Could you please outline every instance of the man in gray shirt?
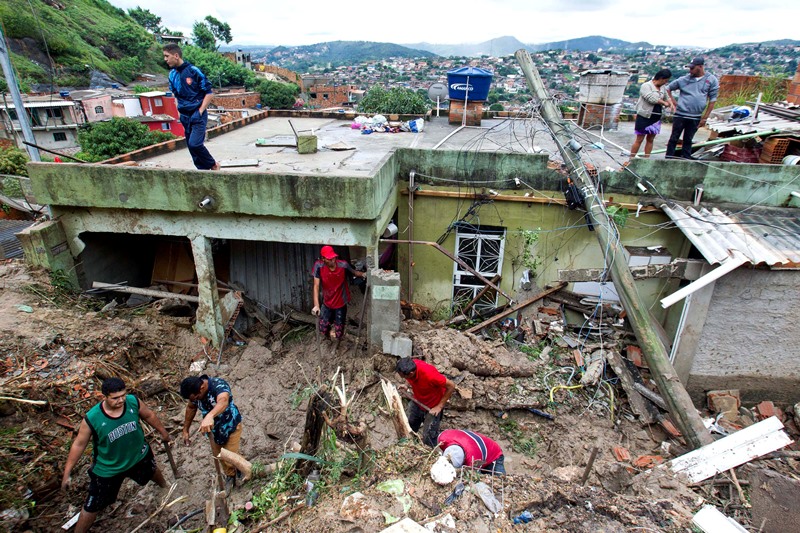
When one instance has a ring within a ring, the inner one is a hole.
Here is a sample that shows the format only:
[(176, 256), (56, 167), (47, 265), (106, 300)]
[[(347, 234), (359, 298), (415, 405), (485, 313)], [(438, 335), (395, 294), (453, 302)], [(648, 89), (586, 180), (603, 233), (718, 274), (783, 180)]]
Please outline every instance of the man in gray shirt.
[[(683, 158), (692, 159), (692, 140), (699, 127), (703, 127), (716, 102), (719, 89), (719, 82), (714, 75), (705, 73), (704, 66), (704, 57), (695, 57), (688, 66), (689, 73), (667, 84), (668, 95), (676, 111), (673, 119), (672, 132), (667, 145), (666, 158), (674, 158), (678, 140), (683, 135), (681, 154)], [(680, 90), (680, 95), (677, 105), (672, 95), (673, 90)]]

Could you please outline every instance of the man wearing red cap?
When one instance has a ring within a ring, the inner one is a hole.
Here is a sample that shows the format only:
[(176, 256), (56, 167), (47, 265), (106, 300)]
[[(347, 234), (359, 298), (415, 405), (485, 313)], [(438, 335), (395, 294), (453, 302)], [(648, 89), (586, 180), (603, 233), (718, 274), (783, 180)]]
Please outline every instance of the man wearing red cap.
[[(354, 270), (348, 262), (339, 260), (337, 254), (331, 246), (326, 245), (321, 248), (321, 258), (315, 262), (312, 273), (314, 278), (313, 305), (312, 314), (319, 316), (319, 329), (324, 337), (328, 338), (332, 323), (337, 342), (343, 338), (347, 311), (347, 305), (351, 297), (348, 285), (353, 276), (364, 278), (366, 273)], [(320, 285), (322, 289), (323, 304), (321, 307), (319, 301)]]

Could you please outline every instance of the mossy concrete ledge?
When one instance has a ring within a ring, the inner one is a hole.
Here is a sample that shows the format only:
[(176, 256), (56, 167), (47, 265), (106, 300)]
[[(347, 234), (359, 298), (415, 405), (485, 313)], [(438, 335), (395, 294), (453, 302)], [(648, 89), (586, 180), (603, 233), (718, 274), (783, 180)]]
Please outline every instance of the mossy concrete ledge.
[[(331, 218), (370, 220), (378, 217), (394, 184), (393, 165), (387, 165), (369, 177), (348, 177), (302, 174), (281, 175), (264, 173), (208, 172), (192, 170), (156, 169), (79, 164), (31, 163), (28, 168), (34, 195), (39, 203), (56, 206), (89, 207), (158, 211), (233, 214), (286, 217)], [(212, 205), (202, 208), (198, 205), (206, 196), (213, 199)]]

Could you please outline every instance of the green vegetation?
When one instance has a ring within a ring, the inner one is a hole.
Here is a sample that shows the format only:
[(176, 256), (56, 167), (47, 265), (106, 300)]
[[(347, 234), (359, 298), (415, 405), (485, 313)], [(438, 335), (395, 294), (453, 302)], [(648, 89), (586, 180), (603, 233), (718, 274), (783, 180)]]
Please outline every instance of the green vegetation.
[(161, 31), (161, 18), (150, 11), (137, 6), (136, 8), (129, 9), (128, 12), (129, 16), (138, 24), (151, 33), (155, 33)]
[(491, 105), (489, 109), (491, 111), (504, 111), (504, 107), (503, 105), (498, 103), (495, 103)]
[(29, 159), (26, 152), (14, 147), (9, 147), (7, 148), (0, 148), (0, 174), (6, 174), (22, 176), (28, 176), (26, 166)]
[(499, 421), (499, 426), (508, 439), (512, 442), (512, 446), (515, 451), (531, 458), (535, 458), (538, 448), (538, 442), (535, 436), (529, 436), (519, 425), (516, 421), (509, 417), (507, 419)]
[(54, 82), (58, 85), (88, 85), (91, 71), (98, 70), (116, 75), (128, 82), (131, 78), (127, 75), (129, 64), (122, 68), (116, 62), (129, 57), (136, 57), (141, 63), (141, 68), (150, 72), (165, 72), (159, 47), (147, 32), (122, 10), (113, 6), (104, 0), (72, 0), (63, 4), (39, 2), (30, 3), (26, 0), (4, 0), (0, 5), (0, 15), (11, 50), (25, 50), (26, 57), (12, 53), (12, 61), (23, 84), (38, 82), (50, 82), (50, 73), (47, 65), (52, 61)]
[(231, 42), (232, 38), (230, 25), (219, 20), (211, 16), (206, 16), (204, 20), (195, 22), (193, 26), (193, 38), (194, 44), (198, 47), (208, 51), (216, 51), (218, 47), (217, 41), (221, 41), (227, 44)]
[(107, 122), (92, 123), (79, 133), (78, 140), (82, 150), (75, 156), (88, 161), (101, 161), (148, 146), (174, 138), (173, 134), (157, 131), (150, 131), (147, 126), (139, 122), (125, 118), (116, 117)]
[(300, 90), (298, 86), (290, 83), (285, 83), (269, 80), (260, 80), (254, 89), (261, 94), (261, 101), (264, 106), (273, 109), (292, 109)]
[(358, 103), (358, 111), (366, 113), (399, 114), (423, 114), (427, 112), (429, 108), (428, 102), (418, 93), (408, 89), (400, 88), (393, 88), (388, 91), (382, 87), (378, 86), (373, 86), (366, 94), (362, 100)]
[(205, 50), (199, 47), (189, 45), (182, 48), (184, 60), (188, 61), (200, 68), (215, 88), (233, 85), (245, 86), (251, 90), (257, 83), (257, 78), (254, 72), (236, 64), (214, 51)]
[(762, 93), (762, 102), (778, 102), (786, 99), (789, 85), (789, 80), (779, 67), (774, 67), (765, 68), (767, 75), (759, 78), (757, 82), (742, 87), (734, 93), (723, 98), (719, 98), (716, 105), (717, 108), (733, 105), (745, 105), (756, 101), (758, 93)]

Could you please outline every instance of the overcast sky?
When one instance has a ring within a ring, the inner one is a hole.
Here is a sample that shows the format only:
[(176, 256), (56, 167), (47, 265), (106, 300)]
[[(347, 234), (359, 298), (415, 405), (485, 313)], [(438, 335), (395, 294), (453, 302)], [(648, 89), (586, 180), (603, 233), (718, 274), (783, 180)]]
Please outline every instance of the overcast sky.
[[(735, 43), (783, 39), (800, 39), (800, 0), (669, 0), (663, 1), (627, 0), (464, 0), (457, 2), (434, 2), (430, 0), (413, 0), (346, 3), (315, 0), (255, 2), (251, 0), (110, 0), (112, 4), (125, 9), (138, 6), (149, 10), (162, 18), (162, 25), (190, 36), (193, 22), (211, 15), (231, 25), (233, 37), (232, 45), (303, 45), (336, 40), (360, 40), (403, 44), (421, 42), (448, 44), (480, 42), (507, 35), (529, 44), (557, 41), (593, 35), (665, 45), (688, 45), (712, 48)], [(464, 21), (460, 28), (454, 21)]]

